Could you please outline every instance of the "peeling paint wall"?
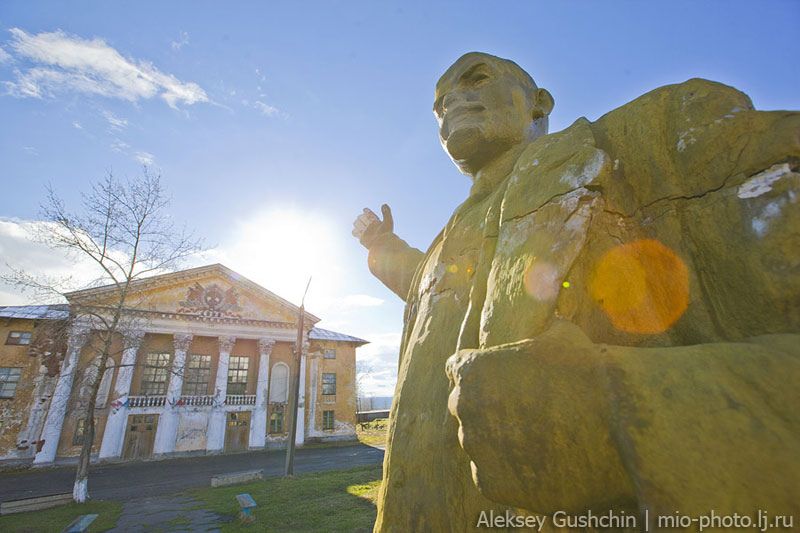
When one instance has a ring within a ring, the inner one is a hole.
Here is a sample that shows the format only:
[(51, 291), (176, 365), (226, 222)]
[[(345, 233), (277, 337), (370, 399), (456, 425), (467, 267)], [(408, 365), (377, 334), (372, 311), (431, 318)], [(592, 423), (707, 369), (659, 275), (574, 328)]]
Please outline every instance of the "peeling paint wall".
[[(0, 459), (11, 459), (29, 457), (34, 453), (34, 447), (29, 447), (22, 449), (18, 449), (17, 444), (20, 433), (25, 432), (32, 406), (41, 364), (39, 357), (28, 355), (28, 345), (12, 345), (6, 344), (11, 331), (35, 332), (35, 321), (27, 319), (0, 319), (0, 367), (20, 368), (21, 370), (14, 397), (0, 399)], [(38, 435), (32, 439), (38, 439)]]
[(175, 452), (205, 450), (206, 446), (206, 437), (210, 412), (208, 409), (202, 410), (198, 410), (187, 411), (180, 414), (176, 441), (175, 446)]

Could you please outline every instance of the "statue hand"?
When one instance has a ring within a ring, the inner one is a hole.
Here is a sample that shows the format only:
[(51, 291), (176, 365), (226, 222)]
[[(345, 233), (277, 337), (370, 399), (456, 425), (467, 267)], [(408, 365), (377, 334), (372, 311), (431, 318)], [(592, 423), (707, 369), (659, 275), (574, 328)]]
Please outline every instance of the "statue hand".
[(359, 239), (362, 245), (369, 248), (376, 238), (381, 235), (393, 232), (393, 219), (390, 207), (384, 203), (381, 208), (383, 216), (382, 222), (375, 213), (368, 208), (364, 208), (363, 213), (356, 218), (353, 225), (352, 235)]

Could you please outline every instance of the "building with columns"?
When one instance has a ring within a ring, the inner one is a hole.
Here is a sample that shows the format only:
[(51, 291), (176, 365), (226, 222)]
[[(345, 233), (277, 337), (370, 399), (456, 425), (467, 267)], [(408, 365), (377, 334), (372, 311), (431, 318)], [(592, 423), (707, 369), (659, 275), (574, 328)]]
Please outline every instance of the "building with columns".
[[(70, 307), (102, 309), (113, 301), (113, 285), (70, 293), (65, 305), (0, 307), (0, 362), (0, 460), (32, 461), (34, 465), (46, 465), (79, 453), (85, 434), (85, 414), (93, 379), (101, 379), (95, 403), (96, 433), (92, 451), (99, 460), (130, 460), (186, 454), (212, 454), (281, 446), (286, 442), (291, 414), (288, 407), (290, 377), (296, 365), (295, 347), (299, 308), (220, 264), (215, 264), (135, 281), (126, 303), (124, 327), (114, 339), (104, 375), (98, 376), (98, 331), (90, 320), (70, 319)], [(355, 438), (356, 408), (355, 371), (356, 349), (368, 341), (314, 327), (320, 319), (306, 311), (303, 348), (299, 358), (300, 381), (296, 443)]]

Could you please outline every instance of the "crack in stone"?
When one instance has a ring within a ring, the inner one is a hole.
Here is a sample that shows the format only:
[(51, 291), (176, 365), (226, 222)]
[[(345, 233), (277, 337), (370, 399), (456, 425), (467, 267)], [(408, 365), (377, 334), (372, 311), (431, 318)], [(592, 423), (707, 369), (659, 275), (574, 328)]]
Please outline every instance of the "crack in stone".
[(556, 194), (552, 196), (535, 208), (525, 213), (511, 217), (505, 218), (501, 216), (501, 224), (509, 221), (518, 220), (526, 217), (537, 212), (551, 203), (558, 198), (566, 196), (578, 190), (584, 190), (588, 192), (595, 192), (582, 185), (581, 187), (577, 187), (565, 192)]

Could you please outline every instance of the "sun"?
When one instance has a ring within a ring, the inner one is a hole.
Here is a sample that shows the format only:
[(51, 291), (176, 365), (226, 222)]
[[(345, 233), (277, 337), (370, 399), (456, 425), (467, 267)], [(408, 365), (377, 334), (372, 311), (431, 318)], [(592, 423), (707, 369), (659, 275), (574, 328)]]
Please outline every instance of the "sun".
[(218, 249), (223, 263), (293, 303), (299, 303), (309, 277), (313, 278), (309, 301), (318, 300), (336, 291), (341, 273), (341, 237), (336, 234), (332, 223), (321, 214), (312, 214), (301, 209), (278, 207), (268, 209), (232, 224), (229, 239)]

